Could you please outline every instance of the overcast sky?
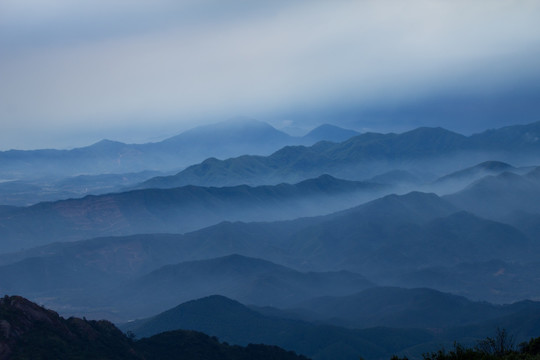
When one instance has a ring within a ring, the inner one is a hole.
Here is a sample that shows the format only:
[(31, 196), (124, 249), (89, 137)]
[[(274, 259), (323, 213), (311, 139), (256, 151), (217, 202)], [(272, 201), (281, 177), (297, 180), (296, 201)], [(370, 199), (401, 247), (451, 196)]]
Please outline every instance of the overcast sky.
[(63, 148), (86, 145), (105, 138), (129, 142), (143, 142), (165, 138), (197, 125), (243, 116), (267, 121), (278, 127), (285, 126), (307, 128), (326, 122), (360, 130), (401, 130), (418, 125), (442, 126), (459, 131), (474, 131), (488, 127), (539, 120), (540, 40), (540, 1), (454, 1), (378, 1), (130, 0), (0, 0), (0, 149)]

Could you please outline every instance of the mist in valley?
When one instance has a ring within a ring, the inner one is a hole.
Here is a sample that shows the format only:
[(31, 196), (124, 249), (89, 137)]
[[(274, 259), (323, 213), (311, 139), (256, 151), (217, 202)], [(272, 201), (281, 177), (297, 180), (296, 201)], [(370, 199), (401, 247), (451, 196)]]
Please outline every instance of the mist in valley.
[[(26, 206), (3, 206), (0, 212), (1, 251), (0, 258), (0, 288), (4, 293), (20, 295), (56, 310), (62, 315), (97, 319), (106, 318), (141, 336), (188, 327), (218, 335), (242, 345), (246, 339), (232, 330), (241, 323), (248, 327), (251, 315), (265, 326), (305, 331), (313, 325), (337, 327), (358, 352), (372, 328), (383, 326), (390, 329), (377, 335), (378, 342), (387, 340), (398, 327), (411, 342), (391, 351), (413, 351), (406, 348), (433, 349), (434, 343), (483, 336), (493, 323), (511, 330), (523, 338), (535, 335), (536, 327), (522, 327), (522, 316), (538, 317), (540, 263), (536, 260), (540, 247), (538, 233), (540, 178), (534, 160), (535, 144), (530, 145), (529, 157), (522, 157), (523, 152), (492, 152), (422, 144), (422, 157), (408, 145), (409, 153), (403, 153), (403, 141), (409, 141), (406, 133), (366, 147), (363, 134), (337, 143), (325, 141), (309, 146), (286, 147), (265, 157), (244, 156), (225, 160), (205, 160), (167, 178), (151, 172), (120, 175), (87, 175), (56, 180), (52, 188), (87, 187), (96, 194), (63, 199), (66, 193), (50, 191), (50, 200)], [(205, 307), (209, 298), (217, 301), (213, 306), (227, 313), (232, 300), (239, 311), (234, 322), (220, 317), (218, 328), (206, 325), (213, 310)], [(253, 330), (257, 339), (325, 358), (315, 341), (305, 348), (298, 347), (286, 339), (270, 338)], [(184, 177), (185, 171), (214, 186), (192, 185), (177, 186), (166, 179)], [(250, 171), (255, 185), (230, 185), (230, 170), (239, 174)], [(179, 307), (183, 315), (160, 326), (159, 317)], [(24, 197), (43, 197), (43, 188), (23, 187)], [(446, 330), (435, 335), (429, 332), (433, 327)], [(253, 159), (264, 167), (250, 167)], [(153, 181), (161, 181), (160, 188), (152, 188)], [(272, 176), (268, 177), (268, 164), (272, 164)], [(414, 329), (425, 329), (420, 338)], [(153, 322), (151, 333), (144, 329)], [(293, 177), (302, 181), (288, 183)], [(217, 171), (219, 176), (207, 177)]]
[[(540, 332), (540, 67), (538, 62), (540, 5), (533, 1), (515, 2), (335, 2), (154, 1), (73, 3), (57, 0), (47, 4), (7, 1), (0, 6), (0, 139), (0, 359), (54, 358), (282, 360), (423, 359), (423, 354), (442, 360), (470, 346), (470, 358), (537, 358)], [(503, 338), (504, 352), (482, 346)]]

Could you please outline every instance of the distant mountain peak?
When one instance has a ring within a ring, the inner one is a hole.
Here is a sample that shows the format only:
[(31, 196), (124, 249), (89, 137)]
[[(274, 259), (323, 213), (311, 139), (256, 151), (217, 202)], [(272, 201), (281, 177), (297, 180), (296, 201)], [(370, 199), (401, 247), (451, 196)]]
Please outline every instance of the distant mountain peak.
[(321, 141), (342, 142), (360, 134), (359, 132), (353, 130), (347, 129), (342, 128), (334, 125), (328, 124), (324, 124), (317, 127), (309, 132), (303, 136), (303, 139), (315, 142)]
[(514, 180), (518, 181), (523, 179), (523, 177), (519, 175), (509, 171), (505, 171), (496, 176), (498, 178), (505, 181), (510, 181)]
[(264, 268), (266, 267), (274, 269), (281, 268), (286, 269), (279, 265), (273, 263), (267, 260), (241, 255), (237, 253), (236, 253), (212, 259), (206, 260), (200, 260), (200, 263), (205, 263), (214, 265), (219, 264), (233, 264), (240, 265), (247, 269)]
[(476, 167), (484, 169), (495, 170), (509, 169), (513, 168), (513, 166), (507, 163), (499, 161), (486, 161), (477, 165)]
[(125, 144), (121, 142), (108, 139), (103, 139), (89, 146), (92, 147), (98, 147), (102, 148), (105, 147), (109, 147), (121, 145), (125, 145)]
[(403, 195), (391, 194), (367, 203), (356, 208), (357, 209), (373, 215), (391, 218), (395, 221), (417, 221), (421, 222), (438, 217), (447, 216), (456, 211), (455, 207), (435, 194), (413, 191)]
[(518, 149), (537, 148), (540, 143), (540, 121), (529, 123), (530, 124), (508, 126), (496, 129), (491, 129), (471, 136), (470, 139), (477, 141), (484, 147), (490, 147), (498, 150), (503, 149), (514, 151)]
[(338, 180), (337, 178), (332, 176), (328, 174), (323, 174), (319, 176), (316, 179), (321, 182), (334, 182)]
[(536, 180), (540, 180), (540, 167), (536, 167), (526, 174), (527, 178)]
[(454, 172), (439, 178), (434, 183), (440, 183), (458, 180), (468, 179), (471, 180), (478, 178), (485, 175), (496, 175), (508, 171), (515, 169), (513, 166), (507, 163), (499, 161), (486, 161), (465, 169)]
[(400, 135), (407, 137), (420, 137), (431, 140), (435, 141), (439, 141), (444, 138), (444, 139), (448, 139), (466, 141), (467, 137), (463, 135), (446, 129), (441, 127), (420, 127), (403, 133)]
[(451, 131), (439, 126), (438, 127), (434, 127), (422, 126), (424, 127), (420, 127), (404, 132), (404, 134), (409, 133), (409, 134), (418, 133), (428, 134), (441, 133), (452, 134), (461, 135), (459, 134)]
[(397, 195), (393, 194), (386, 197), (393, 197), (398, 198), (403, 201), (419, 200), (424, 201), (443, 201), (441, 198), (434, 193), (429, 193), (418, 191), (412, 191), (408, 193), (403, 195)]
[(229, 148), (239, 147), (235, 154), (240, 155), (248, 151), (256, 144), (261, 148), (268, 148), (275, 150), (288, 144), (293, 143), (293, 138), (265, 122), (253, 119), (243, 118), (238, 118), (211, 124), (207, 124), (195, 127), (175, 136), (169, 138), (162, 141), (163, 144), (172, 145), (179, 144), (185, 149), (192, 148), (205, 148), (207, 151), (218, 146)]
[[(177, 306), (177, 308), (183, 306), (181, 305), (195, 304), (193, 303), (204, 304), (228, 304), (239, 307), (240, 308), (245, 308), (245, 305), (244, 305), (237, 301), (222, 295), (211, 295), (202, 298), (191, 300)], [(240, 255), (235, 255), (238, 256)]]
[(209, 273), (216, 274), (222, 273), (225, 271), (229, 271), (241, 274), (246, 273), (250, 273), (278, 271), (288, 271), (289, 269), (266, 260), (240, 255), (235, 253), (225, 256), (202, 260), (196, 260), (184, 262), (178, 264), (168, 265), (147, 275), (150, 278), (158, 278), (166, 274), (177, 274), (194, 266)]
[(350, 182), (346, 180), (339, 179), (328, 174), (323, 174), (315, 178), (309, 179), (304, 180), (296, 184), (300, 186), (305, 185), (315, 184), (320, 186), (331, 185), (337, 185), (347, 183), (353, 183), (355, 182)]

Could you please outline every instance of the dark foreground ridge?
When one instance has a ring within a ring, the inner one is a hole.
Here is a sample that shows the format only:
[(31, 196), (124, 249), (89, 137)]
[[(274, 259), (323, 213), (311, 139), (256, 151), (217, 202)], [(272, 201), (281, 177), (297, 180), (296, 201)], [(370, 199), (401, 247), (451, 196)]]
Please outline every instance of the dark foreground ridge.
[(44, 308), (22, 297), (16, 296), (6, 296), (0, 299), (0, 360), (25, 359), (137, 359), (142, 360), (165, 359), (245, 360), (249, 359), (270, 360), (307, 360), (307, 358), (274, 346), (261, 345), (233, 346), (219, 342), (217, 338), (193, 331), (180, 330), (163, 333), (136, 341), (123, 333), (111, 323), (105, 320), (93, 321), (72, 317), (65, 320), (55, 312)]
[[(444, 347), (434, 352), (429, 352), (422, 355), (422, 360), (518, 360), (536, 360), (540, 359), (540, 337), (530, 339), (528, 342), (524, 342), (516, 346), (513, 337), (507, 333), (505, 329), (497, 329), (497, 334), (493, 337), (487, 337), (486, 339), (479, 341), (475, 347), (467, 347), (455, 342), (452, 350), (446, 350)], [(406, 357), (401, 357), (393, 356), (390, 360), (410, 360)]]

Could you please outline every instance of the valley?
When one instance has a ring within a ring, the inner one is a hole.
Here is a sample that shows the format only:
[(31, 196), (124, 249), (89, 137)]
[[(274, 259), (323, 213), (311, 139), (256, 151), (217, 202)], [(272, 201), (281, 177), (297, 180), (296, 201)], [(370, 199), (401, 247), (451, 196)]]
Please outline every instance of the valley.
[[(385, 359), (395, 355), (415, 357), (455, 340), (468, 345), (502, 327), (522, 341), (537, 336), (540, 313), (540, 274), (538, 224), (540, 213), (540, 143), (527, 141), (540, 130), (537, 123), (489, 131), (467, 137), (440, 129), (419, 129), (401, 134), (361, 134), (337, 143), (323, 141), (310, 146), (287, 146), (267, 156), (245, 155), (225, 160), (207, 159), (169, 177), (152, 177), (152, 171), (131, 177), (117, 187), (100, 187), (121, 179), (115, 175), (85, 175), (81, 183), (93, 184), (96, 194), (63, 199), (63, 193), (50, 192), (51, 200), (27, 206), (3, 205), (0, 212), (0, 291), (4, 294), (20, 295), (65, 315), (112, 321), (140, 338), (178, 330), (200, 331), (232, 344), (266, 343), (316, 359)], [(24, 191), (39, 198), (43, 188), (26, 187)]]

